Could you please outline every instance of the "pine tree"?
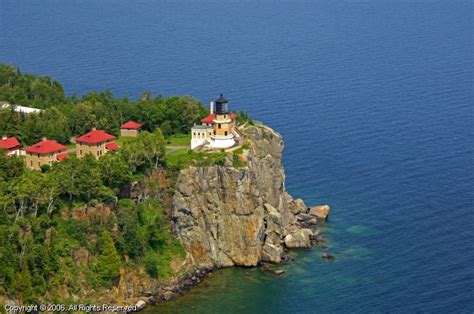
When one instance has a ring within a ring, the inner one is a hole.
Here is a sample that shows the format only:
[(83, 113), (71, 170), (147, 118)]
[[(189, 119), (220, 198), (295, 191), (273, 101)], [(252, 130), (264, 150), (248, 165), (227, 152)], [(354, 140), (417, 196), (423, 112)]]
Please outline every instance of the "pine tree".
[(104, 281), (108, 283), (113, 280), (120, 276), (120, 267), (121, 265), (120, 258), (115, 247), (112, 237), (108, 231), (104, 230), (102, 233), (99, 244), (101, 254), (98, 259), (99, 275)]

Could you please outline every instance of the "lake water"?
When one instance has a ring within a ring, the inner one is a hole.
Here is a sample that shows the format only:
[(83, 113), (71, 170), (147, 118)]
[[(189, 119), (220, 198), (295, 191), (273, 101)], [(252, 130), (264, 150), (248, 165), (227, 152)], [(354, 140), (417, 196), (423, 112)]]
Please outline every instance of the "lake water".
[(473, 1), (369, 1), (297, 0), (293, 1), (175, 0), (68, 0), (0, 0), (0, 62), (16, 64), (24, 72), (49, 75), (62, 82), (69, 94), (110, 89), (117, 95), (136, 97), (145, 90), (164, 95), (194, 95), (205, 103), (223, 91), (232, 109), (243, 109), (280, 132), (286, 141), (284, 157), (289, 192), (311, 204), (328, 203), (333, 207), (330, 222), (325, 229), (336, 260), (330, 264), (323, 261), (318, 250), (296, 252), (297, 262), (285, 267), (287, 275), (277, 278), (263, 274), (257, 269), (228, 269), (215, 273), (203, 284), (177, 300), (149, 310), (156, 312), (224, 312), (247, 313), (332, 312), (474, 312), (474, 236)]

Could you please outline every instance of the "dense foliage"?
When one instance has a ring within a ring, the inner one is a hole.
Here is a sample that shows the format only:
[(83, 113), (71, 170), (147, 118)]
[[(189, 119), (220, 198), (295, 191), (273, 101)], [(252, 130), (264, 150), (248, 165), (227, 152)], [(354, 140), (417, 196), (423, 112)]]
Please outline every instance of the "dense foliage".
[[(165, 153), (165, 140), (159, 128), (152, 133), (144, 131), (135, 139), (124, 142), (121, 151), (110, 153), (97, 160), (89, 154), (83, 160), (73, 157), (45, 168), (43, 172), (27, 169), (19, 157), (7, 157), (0, 152), (0, 291), (27, 303), (35, 301), (52, 287), (60, 289), (64, 282), (69, 290), (74, 291), (81, 274), (85, 276), (82, 286), (99, 287), (110, 287), (118, 277), (120, 267), (125, 266), (126, 255), (129, 263), (143, 266), (151, 276), (163, 277), (171, 274), (169, 266), (172, 257), (184, 254), (180, 244), (172, 236), (163, 208), (158, 201), (149, 201), (141, 204), (125, 199), (117, 200), (119, 188), (128, 183), (135, 177), (150, 173), (163, 166), (163, 157)], [(87, 250), (91, 257), (88, 265), (79, 265), (74, 262), (74, 252), (80, 248)], [(101, 213), (89, 214), (87, 208), (105, 208), (115, 209)]]
[(164, 205), (159, 200), (150, 200), (140, 203), (120, 198), (120, 190), (132, 181), (143, 178), (166, 167), (165, 160), (166, 140), (159, 126), (163, 127), (169, 135), (186, 132), (193, 123), (207, 112), (196, 100), (188, 97), (154, 98), (146, 97), (135, 102), (114, 98), (109, 92), (88, 94), (80, 99), (66, 97), (60, 84), (48, 78), (22, 74), (10, 66), (0, 65), (0, 101), (46, 109), (41, 114), (21, 115), (10, 109), (0, 110), (0, 134), (19, 137), (23, 145), (33, 143), (45, 136), (67, 144), (71, 136), (83, 134), (95, 126), (117, 135), (119, 125), (129, 119), (144, 122), (144, 129), (137, 138), (120, 141), (120, 150), (103, 156), (98, 160), (89, 155), (82, 159), (73, 156), (51, 166), (44, 166), (40, 172), (26, 168), (21, 158), (0, 152), (0, 294), (17, 299), (26, 304), (38, 301), (46, 295), (67, 302), (59, 291), (78, 293), (79, 289), (109, 287), (116, 283), (122, 267), (144, 268), (151, 276), (161, 278), (172, 274), (170, 267), (171, 259), (183, 257), (184, 251), (179, 242), (172, 236)]
[(166, 137), (175, 134), (189, 133), (191, 127), (207, 114), (207, 110), (195, 99), (187, 96), (165, 98), (160, 96), (153, 98), (147, 93), (137, 101), (131, 101), (127, 98), (116, 99), (109, 91), (99, 93), (93, 92), (87, 94), (80, 98), (74, 97), (66, 97), (61, 85), (47, 77), (36, 77), (29, 74), (25, 75), (13, 67), (0, 64), (0, 101), (7, 101), (13, 104), (46, 109), (39, 114), (21, 115), (15, 113), (12, 108), (8, 110), (0, 110), (0, 134), (18, 137), (23, 145), (30, 145), (38, 141), (43, 137), (57, 140), (62, 143), (66, 144), (72, 136), (82, 135), (95, 127), (117, 135), (119, 131), (119, 126), (130, 119), (144, 124), (143, 129), (152, 132), (159, 126)]

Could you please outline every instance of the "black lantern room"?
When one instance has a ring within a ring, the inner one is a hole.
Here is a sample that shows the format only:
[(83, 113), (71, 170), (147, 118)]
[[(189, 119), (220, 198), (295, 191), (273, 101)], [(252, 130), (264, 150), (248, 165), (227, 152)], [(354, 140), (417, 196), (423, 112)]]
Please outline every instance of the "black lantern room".
[(228, 108), (228, 102), (223, 96), (223, 94), (220, 94), (220, 96), (216, 101), (216, 114), (227, 114), (229, 113)]

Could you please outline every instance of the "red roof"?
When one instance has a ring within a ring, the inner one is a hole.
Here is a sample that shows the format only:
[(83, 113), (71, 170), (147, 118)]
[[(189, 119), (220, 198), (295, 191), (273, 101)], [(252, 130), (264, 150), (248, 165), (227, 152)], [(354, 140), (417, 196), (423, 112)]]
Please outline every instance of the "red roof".
[(20, 148), (20, 144), (18, 140), (14, 137), (10, 137), (5, 139), (0, 138), (0, 148), (11, 151), (11, 150), (15, 150)]
[(58, 143), (54, 140), (44, 140), (34, 145), (28, 147), (24, 150), (28, 153), (44, 155), (52, 153), (57, 152), (63, 151), (67, 149), (67, 147)]
[(128, 121), (120, 127), (120, 129), (124, 129), (139, 130), (142, 126), (143, 125), (133, 121)]
[(112, 140), (116, 139), (116, 137), (105, 132), (101, 130), (94, 130), (81, 136), (76, 138), (76, 142), (94, 144), (101, 143)]
[(115, 151), (119, 149), (119, 146), (114, 142), (110, 143), (109, 143), (105, 145), (105, 148), (110, 151)]
[(60, 153), (62, 154), (57, 154), (56, 159), (59, 161), (61, 161), (69, 157), (69, 154), (67, 153)]
[[(215, 118), (215, 114), (210, 114), (210, 115), (206, 117), (201, 120), (202, 122), (207, 124), (211, 124)], [(236, 118), (236, 114), (232, 113), (230, 113), (229, 116), (230, 119), (233, 120)]]

